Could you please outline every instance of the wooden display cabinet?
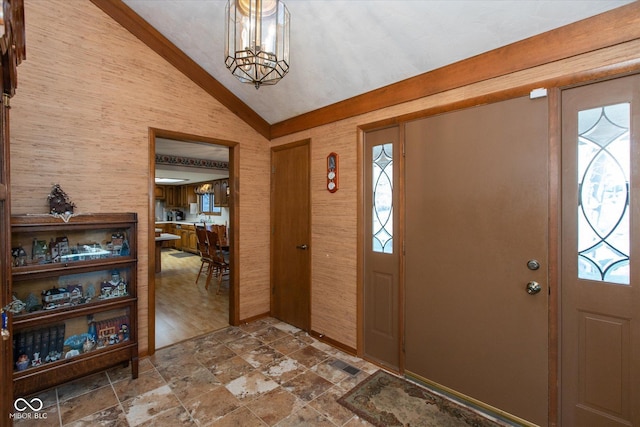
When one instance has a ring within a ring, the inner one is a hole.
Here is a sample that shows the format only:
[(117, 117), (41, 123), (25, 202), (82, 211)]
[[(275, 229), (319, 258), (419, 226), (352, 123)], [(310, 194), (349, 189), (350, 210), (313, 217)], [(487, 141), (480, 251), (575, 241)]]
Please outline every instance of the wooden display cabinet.
[(137, 379), (138, 371), (137, 315), (137, 217), (135, 213), (116, 213), (112, 214), (83, 214), (71, 217), (68, 221), (49, 215), (19, 215), (11, 217), (11, 230), (13, 263), (12, 268), (12, 293), (23, 304), (18, 304), (21, 311), (12, 315), (10, 325), (12, 340), (14, 398), (26, 396), (71, 380), (121, 364), (131, 363), (132, 377)]

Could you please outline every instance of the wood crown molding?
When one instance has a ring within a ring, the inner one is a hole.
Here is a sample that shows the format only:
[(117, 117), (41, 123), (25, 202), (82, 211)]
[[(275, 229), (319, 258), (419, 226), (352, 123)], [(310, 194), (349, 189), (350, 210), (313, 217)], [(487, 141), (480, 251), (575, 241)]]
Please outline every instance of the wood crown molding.
[(263, 119), (134, 12), (120, 0), (90, 0), (97, 6), (188, 77), (259, 133), (270, 140), (312, 128), (472, 84), (638, 39), (640, 39), (640, 2), (635, 2), (589, 18), (523, 40), (351, 98), (271, 125)]
[(508, 45), (366, 93), (272, 125), (271, 132), (272, 139), (318, 126), (407, 102), (494, 78), (590, 52), (640, 38), (640, 2), (635, 2), (612, 10)]

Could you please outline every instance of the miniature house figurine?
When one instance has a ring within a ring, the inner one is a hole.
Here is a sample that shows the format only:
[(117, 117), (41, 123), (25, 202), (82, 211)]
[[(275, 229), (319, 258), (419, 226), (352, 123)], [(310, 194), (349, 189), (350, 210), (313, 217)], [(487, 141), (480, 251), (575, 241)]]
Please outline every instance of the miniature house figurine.
[(127, 290), (127, 283), (121, 279), (120, 275), (118, 270), (113, 270), (112, 273), (111, 280), (107, 282), (106, 281), (101, 283), (101, 298), (110, 298), (124, 296), (128, 295)]

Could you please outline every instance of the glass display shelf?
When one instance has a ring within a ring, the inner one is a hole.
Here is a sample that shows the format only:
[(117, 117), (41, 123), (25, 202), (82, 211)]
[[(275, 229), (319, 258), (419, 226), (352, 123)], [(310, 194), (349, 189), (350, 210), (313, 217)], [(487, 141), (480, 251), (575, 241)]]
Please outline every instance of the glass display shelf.
[(12, 265), (16, 273), (35, 270), (44, 270), (48, 268), (67, 267), (75, 264), (116, 259), (131, 258), (131, 230), (118, 225), (112, 226), (107, 224), (88, 229), (85, 224), (76, 225), (71, 223), (54, 223), (47, 226), (16, 224), (12, 226)]
[(23, 328), (17, 328), (13, 336), (13, 368), (15, 374), (34, 372), (47, 368), (52, 368), (60, 364), (67, 363), (73, 359), (98, 355), (102, 352), (107, 352), (134, 342), (131, 335), (133, 331), (131, 320), (131, 305), (103, 311), (95, 311), (90, 314), (78, 316), (55, 322), (42, 324), (36, 327)]
[(18, 326), (30, 319), (36, 319), (44, 316), (50, 318), (57, 314), (70, 311), (93, 310), (96, 306), (111, 305), (124, 299), (135, 298), (135, 288), (132, 284), (132, 264), (121, 265), (84, 272), (60, 275), (58, 274), (41, 277), (37, 276), (27, 280), (20, 280), (14, 281), (13, 290), (14, 304), (14, 326)]
[(12, 340), (13, 397), (25, 396), (120, 364), (131, 364), (132, 378), (138, 377), (137, 310), (137, 213), (106, 213), (102, 214), (81, 214), (63, 218), (55, 215), (11, 215), (11, 239), (12, 247), (11, 272), (9, 329)]

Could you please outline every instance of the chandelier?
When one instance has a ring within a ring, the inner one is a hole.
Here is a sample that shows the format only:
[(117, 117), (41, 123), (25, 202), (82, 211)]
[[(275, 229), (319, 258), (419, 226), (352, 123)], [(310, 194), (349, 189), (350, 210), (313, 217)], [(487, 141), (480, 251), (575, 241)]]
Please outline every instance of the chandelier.
[(254, 84), (257, 90), (261, 85), (274, 85), (287, 74), (289, 67), (289, 36), (290, 14), (284, 3), (279, 0), (229, 0), (226, 7), (226, 18), (225, 63), (227, 68), (242, 82)]

